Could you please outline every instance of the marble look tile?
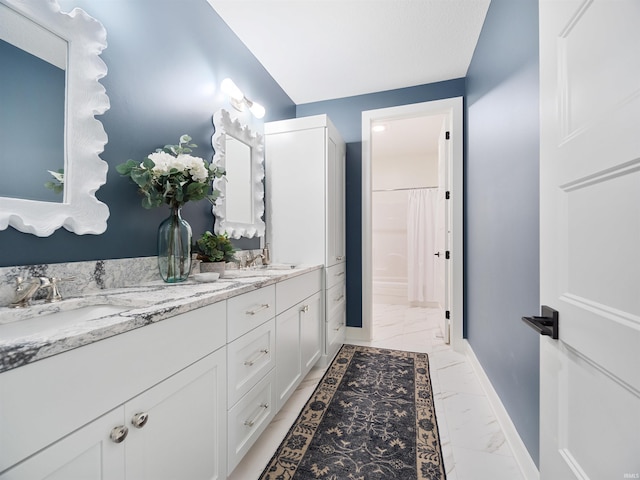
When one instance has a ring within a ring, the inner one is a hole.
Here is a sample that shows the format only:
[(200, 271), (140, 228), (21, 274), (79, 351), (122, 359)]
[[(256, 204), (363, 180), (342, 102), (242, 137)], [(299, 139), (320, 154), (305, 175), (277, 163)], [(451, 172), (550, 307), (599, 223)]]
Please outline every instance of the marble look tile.
[(443, 394), (442, 403), (447, 420), (448, 430), (452, 445), (484, 452), (505, 455), (512, 455), (504, 435), (487, 398), (483, 395), (477, 395), (465, 393)]
[[(524, 480), (524, 477), (514, 458), (510, 456), (499, 455), (453, 446), (453, 455), (455, 459), (455, 464), (453, 470), (458, 480), (473, 479), (512, 480)], [(447, 479), (450, 479), (448, 472)]]

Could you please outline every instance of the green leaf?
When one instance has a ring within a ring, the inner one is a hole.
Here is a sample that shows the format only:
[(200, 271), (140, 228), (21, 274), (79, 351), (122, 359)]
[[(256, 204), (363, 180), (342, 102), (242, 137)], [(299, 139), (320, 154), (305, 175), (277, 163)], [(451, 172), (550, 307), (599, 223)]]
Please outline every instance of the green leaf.
[(130, 175), (132, 179), (139, 187), (143, 188), (149, 184), (150, 184), (152, 180), (152, 176), (150, 172), (146, 170), (135, 169), (130, 172)]
[(143, 160), (142, 165), (142, 167), (146, 169), (152, 169), (155, 167), (155, 163), (149, 158), (147, 157)]
[(130, 175), (131, 170), (136, 167), (137, 167), (138, 164), (133, 160), (129, 159), (128, 161), (124, 163), (117, 166), (116, 167), (116, 171), (121, 174), (124, 175)]

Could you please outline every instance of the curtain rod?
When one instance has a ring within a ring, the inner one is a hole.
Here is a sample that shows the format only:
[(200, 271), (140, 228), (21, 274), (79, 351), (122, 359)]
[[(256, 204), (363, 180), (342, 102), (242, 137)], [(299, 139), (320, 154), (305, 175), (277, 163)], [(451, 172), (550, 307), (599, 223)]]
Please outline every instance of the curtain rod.
[(372, 190), (372, 192), (384, 192), (401, 191), (414, 190), (433, 189), (440, 188), (437, 186), (432, 186), (430, 187), (414, 187), (416, 188), (408, 187), (404, 188), (386, 189), (382, 189)]

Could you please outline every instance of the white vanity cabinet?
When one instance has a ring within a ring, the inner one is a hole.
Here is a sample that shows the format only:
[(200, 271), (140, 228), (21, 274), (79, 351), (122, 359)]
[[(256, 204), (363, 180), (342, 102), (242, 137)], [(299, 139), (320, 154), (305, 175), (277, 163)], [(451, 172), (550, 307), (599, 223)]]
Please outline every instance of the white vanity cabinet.
[(276, 341), (277, 361), (276, 365), (277, 389), (277, 411), (281, 408), (294, 391), (304, 377), (320, 358), (322, 351), (323, 312), (322, 297), (322, 270), (317, 270), (299, 277), (284, 281), (276, 286), (277, 303), (276, 332)]
[[(143, 318), (122, 314), (123, 319), (138, 328), (85, 344), (0, 373), (0, 480), (175, 480), (222, 480), (228, 476), (271, 421), (281, 403), (288, 397), (321, 356), (324, 323), (323, 268), (308, 266), (301, 272), (283, 272), (284, 279), (262, 276), (221, 287), (222, 298), (215, 303), (137, 327)], [(174, 304), (169, 303), (150, 315), (166, 315)], [(203, 300), (201, 289), (184, 302)], [(88, 330), (87, 336), (99, 335), (99, 331)], [(16, 349), (29, 348), (23, 343), (16, 343)]]
[[(318, 115), (265, 124), (266, 204), (268, 225), (267, 238), (274, 263), (323, 263), (326, 268), (325, 291), (329, 289), (330, 269), (339, 266), (343, 275), (339, 280), (344, 283), (345, 247), (345, 167), (346, 147), (337, 130), (326, 115)], [(335, 319), (329, 318), (330, 310), (325, 308), (325, 325), (323, 349), (324, 363), (328, 363), (337, 351), (335, 347), (343, 342), (346, 325), (337, 331), (337, 335), (330, 332)], [(328, 344), (331, 338), (334, 344)]]
[(276, 308), (276, 285), (271, 285), (229, 299), (227, 313), (229, 343), (227, 347), (228, 361), (228, 394), (227, 398), (228, 418), (228, 473), (230, 474), (274, 417), (276, 409), (275, 387), (276, 343), (275, 318)]
[(83, 478), (153, 480), (167, 478), (226, 479), (226, 352), (224, 346), (226, 335), (226, 303), (220, 302), (18, 368), (0, 373), (0, 480)]
[(326, 274), (326, 282), (327, 288), (325, 298), (326, 322), (326, 351), (328, 359), (332, 359), (344, 342), (346, 333), (346, 295), (345, 272), (345, 264), (341, 263), (328, 268)]

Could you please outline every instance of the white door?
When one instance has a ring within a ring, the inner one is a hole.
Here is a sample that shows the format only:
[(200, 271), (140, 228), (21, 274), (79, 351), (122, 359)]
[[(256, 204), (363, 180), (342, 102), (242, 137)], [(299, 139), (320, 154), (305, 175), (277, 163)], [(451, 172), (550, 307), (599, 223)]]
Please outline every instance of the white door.
[(547, 480), (640, 478), (640, 0), (540, 0), (541, 158), (541, 303), (559, 311), (559, 340), (541, 336), (540, 437), (540, 478)]
[(441, 329), (445, 343), (450, 344), (450, 324), (449, 313), (451, 309), (450, 299), (451, 295), (451, 260), (446, 258), (446, 252), (451, 250), (451, 208), (450, 195), (451, 189), (449, 173), (450, 169), (451, 147), (450, 135), (451, 131), (451, 119), (448, 115), (443, 121), (442, 129), (439, 134), (438, 149), (438, 197), (436, 221), (436, 243), (437, 257), (435, 262), (436, 268), (436, 298), (443, 310)]

